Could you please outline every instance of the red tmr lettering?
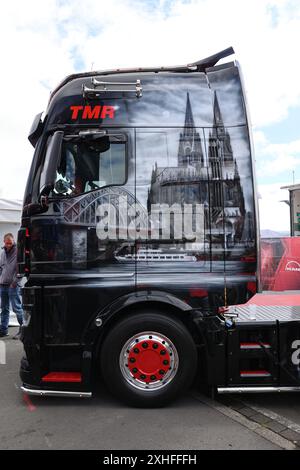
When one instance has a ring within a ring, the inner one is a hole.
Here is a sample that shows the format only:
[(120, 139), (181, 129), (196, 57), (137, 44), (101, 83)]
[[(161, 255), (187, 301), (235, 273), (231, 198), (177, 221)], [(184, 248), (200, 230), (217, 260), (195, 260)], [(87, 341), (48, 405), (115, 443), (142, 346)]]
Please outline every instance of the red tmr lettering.
[(72, 114), (71, 118), (72, 120), (76, 120), (78, 117), (78, 115), (79, 111), (83, 109), (83, 106), (70, 106), (71, 112), (72, 110)]
[(81, 115), (81, 119), (85, 120), (88, 119), (100, 119), (98, 118), (104, 119), (107, 117), (111, 119), (114, 119), (115, 108), (112, 106), (103, 106), (97, 105), (93, 107), (88, 105), (86, 106), (70, 106), (70, 110), (72, 111), (71, 119), (74, 120), (78, 119), (80, 116), (80, 112), (82, 112)]
[(93, 107), (89, 106), (85, 106), (83, 111), (82, 118), (83, 119), (99, 119), (101, 108), (101, 106), (99, 105)]
[(102, 107), (101, 118), (103, 119), (107, 117), (111, 118), (109, 119), (114, 119), (114, 114), (115, 110), (113, 106), (104, 106)]

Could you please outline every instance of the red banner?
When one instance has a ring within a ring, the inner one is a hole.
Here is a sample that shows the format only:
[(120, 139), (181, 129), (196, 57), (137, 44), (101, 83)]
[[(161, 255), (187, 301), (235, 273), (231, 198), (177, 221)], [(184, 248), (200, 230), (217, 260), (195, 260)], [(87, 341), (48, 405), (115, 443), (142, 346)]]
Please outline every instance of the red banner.
[(261, 268), (262, 290), (278, 291), (291, 290), (300, 290), (300, 237), (284, 237), (286, 238), (270, 239), (261, 239)]

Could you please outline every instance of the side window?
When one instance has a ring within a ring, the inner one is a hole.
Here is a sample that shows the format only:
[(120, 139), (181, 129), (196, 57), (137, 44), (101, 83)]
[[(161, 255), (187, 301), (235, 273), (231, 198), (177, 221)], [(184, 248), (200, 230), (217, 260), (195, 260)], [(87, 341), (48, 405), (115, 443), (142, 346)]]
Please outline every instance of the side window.
[(83, 140), (79, 138), (72, 140), (64, 140), (62, 148), (62, 153), (57, 173), (54, 194), (69, 195), (71, 196), (88, 192), (92, 190), (114, 185), (124, 185), (126, 181), (126, 142), (107, 137), (96, 140)]

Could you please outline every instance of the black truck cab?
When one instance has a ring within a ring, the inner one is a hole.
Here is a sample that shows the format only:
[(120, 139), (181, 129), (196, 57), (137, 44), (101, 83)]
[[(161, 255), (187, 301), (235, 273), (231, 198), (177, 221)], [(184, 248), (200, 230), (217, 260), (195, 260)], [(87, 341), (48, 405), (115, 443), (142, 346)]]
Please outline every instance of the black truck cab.
[(175, 397), (196, 378), (211, 387), (228, 387), (229, 383), (227, 360), (227, 338), (229, 325), (222, 313), (228, 306), (246, 303), (258, 290), (258, 217), (249, 120), (240, 69), (237, 61), (216, 65), (219, 60), (234, 52), (231, 48), (216, 55), (186, 66), (91, 72), (69, 76), (53, 91), (46, 112), (35, 119), (29, 138), (35, 151), (25, 193), (21, 228), (19, 232), (19, 273), (27, 278), (23, 293), (25, 320), (22, 337), (25, 353), (21, 366), (22, 389), (33, 394), (80, 396), (91, 396), (95, 378), (100, 375), (111, 391), (124, 401), (144, 406), (160, 406)]

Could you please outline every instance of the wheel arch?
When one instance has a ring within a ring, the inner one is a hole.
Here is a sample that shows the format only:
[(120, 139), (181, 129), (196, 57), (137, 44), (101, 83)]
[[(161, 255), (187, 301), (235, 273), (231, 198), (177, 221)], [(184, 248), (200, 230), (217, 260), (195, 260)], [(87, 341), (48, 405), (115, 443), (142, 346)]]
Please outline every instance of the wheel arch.
[(93, 321), (94, 326), (97, 319), (103, 321), (100, 328), (93, 327), (93, 331), (95, 332), (93, 352), (94, 357), (98, 357), (101, 346), (110, 329), (127, 316), (133, 315), (137, 315), (142, 312), (152, 309), (158, 313), (162, 313), (183, 323), (191, 335), (196, 345), (200, 343), (203, 344), (203, 338), (201, 333), (195, 326), (193, 322), (194, 311), (190, 305), (174, 296), (167, 293), (153, 293), (145, 292), (138, 295), (126, 296), (118, 299), (114, 303), (97, 314)]

